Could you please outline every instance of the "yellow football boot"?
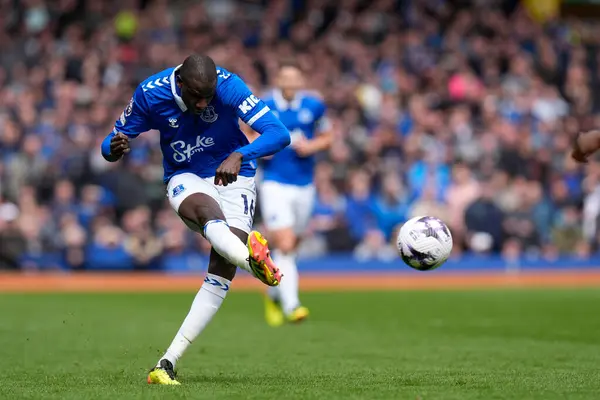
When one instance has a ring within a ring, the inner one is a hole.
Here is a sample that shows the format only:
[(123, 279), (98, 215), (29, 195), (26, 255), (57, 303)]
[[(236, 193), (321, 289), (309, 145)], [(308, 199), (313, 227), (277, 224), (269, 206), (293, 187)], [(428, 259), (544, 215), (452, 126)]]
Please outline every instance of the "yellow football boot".
[(160, 367), (156, 367), (151, 370), (148, 375), (147, 380), (148, 384), (174, 385), (180, 385), (180, 383), (175, 379), (176, 375), (172, 364), (169, 360), (163, 359), (160, 362)]
[(265, 319), (268, 325), (274, 327), (282, 326), (285, 322), (285, 318), (282, 310), (278, 302), (274, 301), (268, 296), (264, 296), (265, 312)]
[(309, 309), (303, 306), (299, 306), (287, 316), (287, 320), (292, 323), (297, 323), (301, 322), (306, 319), (309, 315)]

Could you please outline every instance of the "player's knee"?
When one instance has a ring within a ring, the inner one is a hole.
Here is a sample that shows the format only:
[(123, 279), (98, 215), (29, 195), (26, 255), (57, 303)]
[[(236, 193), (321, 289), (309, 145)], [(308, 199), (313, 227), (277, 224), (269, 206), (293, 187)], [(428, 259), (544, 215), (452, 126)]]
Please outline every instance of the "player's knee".
[(281, 252), (286, 253), (290, 253), (294, 252), (296, 247), (296, 243), (295, 240), (283, 240), (278, 248)]
[(185, 199), (181, 204), (178, 211), (179, 214), (186, 219), (192, 221), (198, 225), (203, 227), (208, 221), (220, 219), (220, 220), (224, 220), (225, 218), (221, 209), (217, 202), (211, 196), (201, 193), (194, 193)]
[(290, 253), (295, 251), (297, 243), (297, 238), (295, 234), (292, 229), (284, 229), (272, 233), (271, 237), (272, 236), (275, 242), (275, 247), (280, 251), (284, 253)]

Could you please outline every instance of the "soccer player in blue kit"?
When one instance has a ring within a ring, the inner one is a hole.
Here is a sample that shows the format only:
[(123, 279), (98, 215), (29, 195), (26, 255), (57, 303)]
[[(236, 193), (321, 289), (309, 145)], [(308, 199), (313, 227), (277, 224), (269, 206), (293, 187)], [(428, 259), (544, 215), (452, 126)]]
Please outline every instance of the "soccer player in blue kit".
[(286, 322), (298, 322), (307, 318), (310, 311), (299, 302), (299, 278), (296, 263), (296, 249), (300, 238), (306, 229), (312, 213), (315, 196), (313, 177), (316, 154), (329, 148), (332, 140), (330, 125), (325, 116), (326, 106), (319, 97), (304, 90), (305, 86), (305, 77), (298, 64), (293, 60), (286, 60), (280, 64), (276, 82), (276, 89), (270, 98), (265, 98), (265, 102), (291, 132), (291, 145), (270, 158), (264, 160), (264, 179), (259, 191), (261, 211), (273, 249), (273, 257), (285, 278), (278, 287), (270, 287), (265, 300), (265, 319), (270, 326), (278, 326)]
[[(141, 83), (111, 132), (102, 143), (102, 154), (107, 161), (114, 162), (130, 151), (129, 141), (142, 133), (152, 129), (160, 130), (160, 142), (163, 155), (164, 179), (167, 186), (167, 196), (171, 206), (189, 228), (204, 235), (212, 246), (207, 275), (193, 302), (190, 310), (170, 346), (148, 375), (148, 383), (178, 385), (174, 372), (177, 360), (207, 325), (220, 307), (228, 291), (237, 267), (245, 269), (268, 286), (277, 286), (281, 281), (282, 275), (271, 259), (267, 243), (260, 233), (252, 230), (256, 192), (254, 180), (257, 158), (271, 155), (285, 148), (290, 142), (289, 130), (270, 112), (269, 107), (254, 95), (243, 81), (236, 75), (216, 66), (212, 59), (207, 56), (194, 54), (185, 59), (182, 65), (162, 71)], [(239, 118), (260, 134), (259, 138), (250, 143), (239, 127)]]

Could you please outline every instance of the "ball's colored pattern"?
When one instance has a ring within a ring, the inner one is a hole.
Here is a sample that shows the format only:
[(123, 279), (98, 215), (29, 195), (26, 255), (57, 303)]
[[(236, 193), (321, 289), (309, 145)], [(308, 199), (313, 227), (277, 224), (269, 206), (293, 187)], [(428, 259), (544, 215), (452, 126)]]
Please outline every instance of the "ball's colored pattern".
[(449, 229), (445, 223), (438, 218), (430, 216), (414, 217), (405, 223), (400, 230), (397, 240), (398, 251), (401, 257), (406, 264), (415, 269), (423, 271), (430, 270), (437, 268), (445, 262), (449, 256), (452, 248), (452, 237)]

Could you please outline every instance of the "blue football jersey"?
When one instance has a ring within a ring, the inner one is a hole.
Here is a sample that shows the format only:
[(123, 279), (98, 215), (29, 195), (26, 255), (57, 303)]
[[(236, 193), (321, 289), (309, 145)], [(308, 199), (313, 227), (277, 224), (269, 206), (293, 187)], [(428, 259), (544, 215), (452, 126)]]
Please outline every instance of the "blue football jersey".
[[(180, 96), (181, 92), (176, 82), (175, 74), (179, 67), (167, 69), (148, 78), (139, 85), (129, 103), (115, 124), (114, 130), (104, 142), (102, 151), (106, 159), (110, 153), (110, 139), (116, 132), (120, 132), (132, 139), (149, 130), (158, 130), (160, 134), (160, 144), (163, 155), (164, 181), (167, 182), (173, 175), (189, 172), (204, 178), (214, 176), (217, 168), (232, 152), (237, 151), (243, 154), (243, 161), (240, 172), (241, 176), (253, 177), (256, 171), (256, 158), (278, 151), (290, 142), (289, 133), (271, 112), (268, 106), (261, 100), (254, 96), (245, 83), (236, 75), (222, 68), (217, 68), (218, 82), (215, 96), (201, 114), (187, 113), (187, 108)], [(260, 133), (270, 132), (270, 139), (249, 143), (239, 126), (239, 118)]]
[[(323, 101), (316, 96), (305, 92), (298, 92), (293, 101), (289, 102), (284, 99), (280, 91), (274, 91), (270, 97), (265, 97), (265, 102), (291, 133), (291, 143), (301, 137), (308, 139), (314, 138), (319, 132), (330, 129), (325, 116), (326, 107)], [(290, 146), (274, 155), (270, 160), (264, 160), (264, 181), (275, 181), (280, 183), (301, 186), (312, 184), (315, 162), (315, 156), (301, 157)]]

